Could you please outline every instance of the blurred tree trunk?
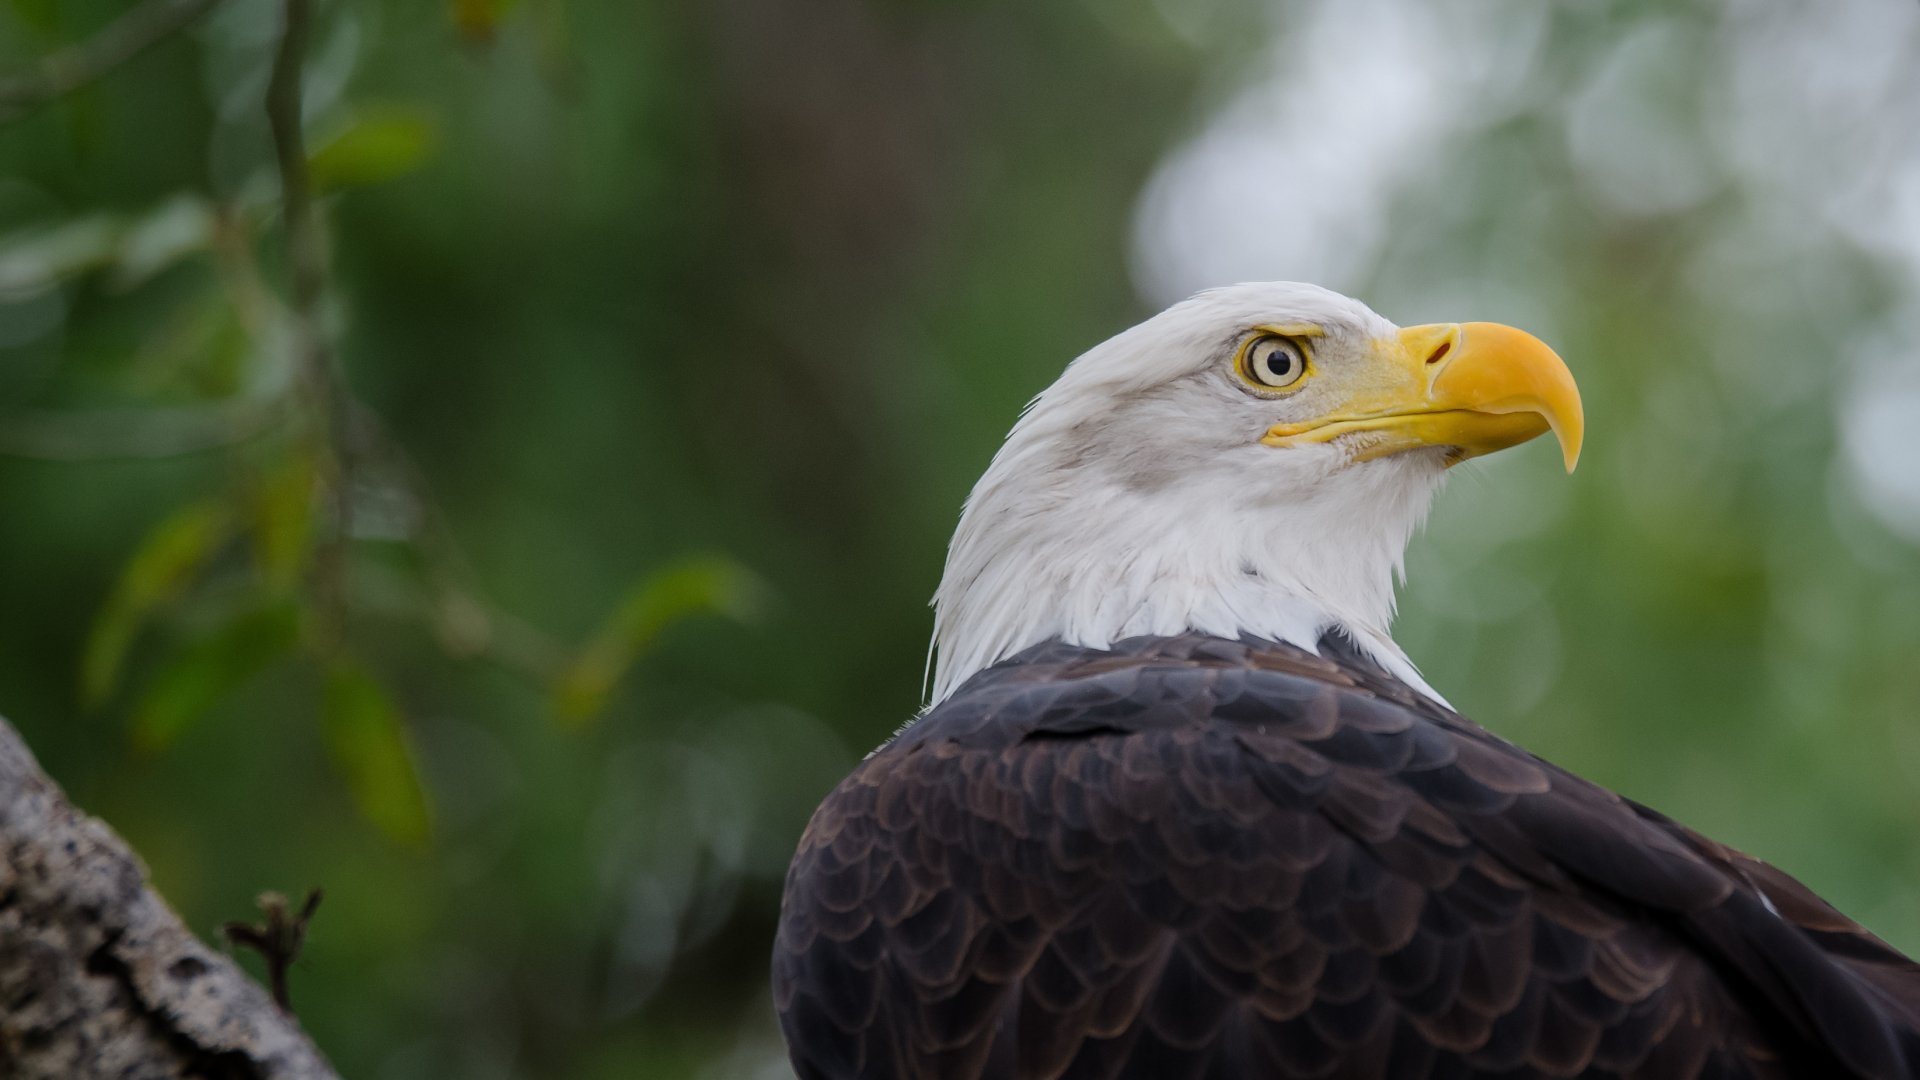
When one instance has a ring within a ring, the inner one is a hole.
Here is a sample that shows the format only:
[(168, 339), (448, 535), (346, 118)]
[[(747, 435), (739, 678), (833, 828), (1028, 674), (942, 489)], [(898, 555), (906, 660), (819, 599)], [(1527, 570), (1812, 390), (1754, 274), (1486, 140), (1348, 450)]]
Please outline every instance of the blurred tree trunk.
[(164, 901), (148, 888), (140, 861), (105, 824), (78, 811), (44, 773), (12, 727), (0, 719), (0, 1076), (19, 1078), (125, 1077), (130, 1078), (331, 1078), (335, 1075), (290, 1015), (280, 1010), (230, 959), (207, 948), (185, 929)]

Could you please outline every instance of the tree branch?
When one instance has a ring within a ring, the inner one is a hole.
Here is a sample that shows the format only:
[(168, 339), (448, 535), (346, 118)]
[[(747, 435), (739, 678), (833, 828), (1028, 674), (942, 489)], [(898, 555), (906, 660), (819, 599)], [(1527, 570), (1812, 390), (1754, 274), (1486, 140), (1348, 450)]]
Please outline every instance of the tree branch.
[(330, 497), (332, 520), (315, 547), (311, 581), (317, 614), (317, 636), (324, 652), (336, 649), (344, 633), (346, 598), (346, 546), (352, 535), (354, 446), (349, 399), (336, 380), (331, 344), (322, 321), (327, 281), (326, 255), (313, 201), (303, 132), (302, 73), (311, 24), (311, 0), (284, 0), (282, 33), (271, 74), (265, 102), (280, 183), (283, 229), (287, 244), (290, 281), (290, 326), (296, 378), (312, 423), (321, 483)]
[(258, 902), (266, 916), (265, 923), (256, 926), (232, 920), (224, 925), (223, 932), (233, 945), (250, 949), (260, 953), (268, 968), (270, 989), (274, 1001), (283, 1011), (292, 1012), (288, 972), (302, 950), (309, 925), (323, 896), (322, 889), (310, 890), (300, 910), (290, 915), (286, 898), (281, 893), (263, 893)]
[(206, 947), (186, 930), (161, 898), (149, 890), (140, 861), (106, 825), (78, 811), (43, 772), (11, 726), (0, 720), (0, 1004), (0, 1075), (21, 1080), (117, 1076), (164, 1078), (210, 1077), (285, 1080), (338, 1080), (291, 1016), (285, 1013), (228, 958)]
[(0, 125), (10, 124), (29, 115), (48, 104), (98, 80), (179, 31), (216, 6), (222, 0), (146, 0), (85, 41), (49, 55), (27, 71), (0, 80)]

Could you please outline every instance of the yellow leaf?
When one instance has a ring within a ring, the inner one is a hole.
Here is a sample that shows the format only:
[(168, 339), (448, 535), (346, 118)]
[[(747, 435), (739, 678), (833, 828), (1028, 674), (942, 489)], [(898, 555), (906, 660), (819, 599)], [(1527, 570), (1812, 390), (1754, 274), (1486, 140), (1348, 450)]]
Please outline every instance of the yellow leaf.
[(330, 753), (347, 782), (357, 809), (368, 822), (397, 842), (414, 847), (425, 845), (431, 831), (428, 799), (398, 707), (386, 690), (369, 672), (348, 660), (337, 661), (328, 673), (322, 722)]
[(298, 612), (291, 604), (276, 604), (245, 611), (212, 633), (188, 644), (160, 668), (141, 696), (133, 714), (132, 737), (137, 747), (148, 752), (165, 748), (207, 714), (220, 700), (272, 663), (290, 653), (298, 640)]
[(387, 105), (361, 109), (350, 127), (312, 152), (309, 161), (311, 181), (318, 191), (377, 184), (395, 179), (421, 167), (438, 147), (439, 127), (432, 115), (422, 108), (403, 105)]
[(161, 521), (145, 536), (125, 565), (115, 587), (93, 622), (83, 654), (81, 669), (82, 702), (91, 708), (101, 703), (115, 690), (131, 643), (154, 612), (179, 596), (204, 564), (225, 544), (235, 530), (232, 514), (223, 503), (208, 501), (190, 504)]
[(492, 41), (501, 20), (518, 5), (518, 0), (449, 0), (449, 17), (462, 36), (471, 42), (487, 43)]
[(296, 588), (307, 565), (315, 515), (314, 505), (318, 480), (317, 463), (311, 453), (295, 450), (268, 472), (253, 490), (250, 505), (254, 559), (268, 590), (284, 595)]
[(621, 604), (575, 660), (561, 675), (552, 690), (552, 707), (557, 720), (572, 727), (583, 724), (599, 713), (625, 673), (669, 625), (695, 614), (718, 614), (750, 622), (765, 604), (765, 587), (755, 575), (730, 560), (711, 555), (681, 561), (653, 574), (628, 591)]

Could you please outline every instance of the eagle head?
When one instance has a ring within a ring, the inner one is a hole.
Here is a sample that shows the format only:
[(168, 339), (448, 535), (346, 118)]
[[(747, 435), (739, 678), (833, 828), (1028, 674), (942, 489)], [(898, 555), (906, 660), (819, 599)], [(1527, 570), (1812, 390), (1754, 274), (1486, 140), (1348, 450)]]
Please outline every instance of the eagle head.
[(1199, 631), (1226, 637), (1255, 636), (1315, 649), (1326, 634), (1340, 631), (1414, 686), (1426, 688), (1387, 633), (1405, 548), (1449, 466), (1553, 432), (1571, 472), (1584, 432), (1580, 397), (1565, 363), (1537, 337), (1496, 323), (1453, 323), (1398, 327), (1356, 300), (1305, 283), (1243, 283), (1204, 292), (1090, 349), (1030, 404), (966, 502), (937, 595), (933, 697), (938, 702), (980, 669), (1045, 640), (1100, 648), (1131, 636)]

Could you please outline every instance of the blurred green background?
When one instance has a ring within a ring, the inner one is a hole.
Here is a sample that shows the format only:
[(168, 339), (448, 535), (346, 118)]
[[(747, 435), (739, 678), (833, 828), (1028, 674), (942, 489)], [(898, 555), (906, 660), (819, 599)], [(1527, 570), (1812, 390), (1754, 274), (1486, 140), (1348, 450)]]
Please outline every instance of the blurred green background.
[[(129, 64), (45, 105), (0, 81), (0, 706), (75, 799), (125, 834), (189, 924), (210, 937), (265, 889), (328, 891), (292, 985), (299, 1016), (345, 1074), (358, 1077), (785, 1077), (764, 972), (785, 862), (814, 802), (919, 703), (932, 591), (959, 503), (1023, 403), (1079, 351), (1195, 288), (1253, 277), (1310, 279), (1361, 296), (1397, 322), (1496, 318), (1538, 331), (1569, 359), (1586, 393), (1590, 442), (1572, 479), (1538, 445), (1460, 470), (1411, 555), (1398, 638), (1457, 707), (1540, 753), (1787, 868), (1908, 952), (1920, 949), (1920, 13), (1896, 0), (1820, 4), (1337, 0), (839, 0), (319, 2), (304, 68), (304, 128), (328, 273), (311, 317), (288, 305), (287, 247), (264, 102), (281, 25), (278, 2), (230, 0)], [(92, 36), (130, 6), (96, 0), (0, 2), (0, 80)], [(301, 349), (330, 341), (335, 380), (316, 385)]]

